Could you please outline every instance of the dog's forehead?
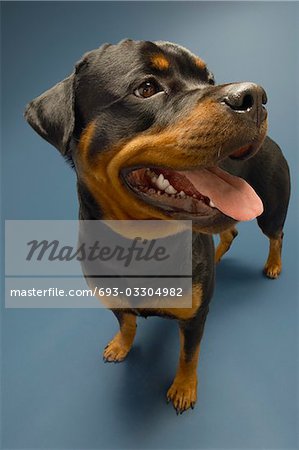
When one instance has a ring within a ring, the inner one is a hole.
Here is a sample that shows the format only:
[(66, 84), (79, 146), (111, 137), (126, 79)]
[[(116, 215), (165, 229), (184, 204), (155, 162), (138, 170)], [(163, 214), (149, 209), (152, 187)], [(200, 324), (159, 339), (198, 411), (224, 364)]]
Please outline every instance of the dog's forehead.
[(207, 69), (206, 63), (198, 56), (192, 53), (191, 51), (184, 47), (174, 43), (166, 41), (156, 41), (154, 44), (165, 54), (166, 58), (168, 57), (178, 65), (178, 66), (186, 64), (193, 64), (199, 69), (203, 70)]
[(135, 75), (139, 72), (156, 72), (162, 75), (179, 71), (182, 75), (191, 73), (196, 75), (200, 72), (206, 73), (207, 69), (206, 65), (202, 59), (193, 54), (185, 48), (176, 44), (170, 42), (160, 41), (153, 42), (149, 41), (139, 41), (125, 40), (115, 45), (107, 44), (87, 54), (89, 62), (87, 72), (94, 79), (98, 76), (106, 80), (112, 80), (116, 77), (119, 80), (127, 80), (130, 75)]

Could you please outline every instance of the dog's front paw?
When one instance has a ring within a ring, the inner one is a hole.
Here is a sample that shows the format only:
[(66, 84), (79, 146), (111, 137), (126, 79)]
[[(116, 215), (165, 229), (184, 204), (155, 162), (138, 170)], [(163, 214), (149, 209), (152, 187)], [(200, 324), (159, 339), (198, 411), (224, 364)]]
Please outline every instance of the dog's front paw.
[(197, 382), (196, 378), (194, 379), (174, 380), (173, 384), (172, 384), (167, 393), (167, 402), (171, 401), (175, 409), (177, 414), (181, 414), (190, 408), (194, 408), (196, 402), (197, 396)]
[(118, 333), (108, 344), (105, 348), (103, 354), (103, 358), (105, 362), (120, 362), (124, 360), (128, 353), (131, 347), (127, 345), (125, 345)]
[(278, 278), (281, 272), (282, 267), (281, 264), (273, 263), (271, 264), (266, 264), (264, 268), (264, 274), (269, 278), (274, 279)]

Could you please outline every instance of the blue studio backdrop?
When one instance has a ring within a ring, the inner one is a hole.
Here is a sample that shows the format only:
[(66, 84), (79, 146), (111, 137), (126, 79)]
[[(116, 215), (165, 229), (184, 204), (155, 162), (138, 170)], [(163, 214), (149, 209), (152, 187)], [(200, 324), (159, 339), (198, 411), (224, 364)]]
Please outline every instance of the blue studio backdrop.
[(298, 46), (298, 3), (291, 2), (2, 2), (2, 217), (6, 219), (76, 219), (78, 211), (75, 176), (56, 150), (38, 136), (22, 118), (26, 103), (68, 75), (83, 53), (107, 42), (115, 43), (126, 37), (139, 40), (169, 40), (183, 45), (204, 59), (214, 73), (218, 83), (249, 80), (261, 84), (268, 93), (269, 135), (281, 145), (291, 167), (293, 190), (285, 232), (282, 275), (274, 282), (263, 277), (262, 268), (267, 255), (268, 243), (254, 222), (239, 225), (239, 236), (217, 269), (216, 289), (206, 326), (199, 366), (198, 402), (195, 409), (177, 417), (170, 405), (166, 405), (165, 394), (175, 372), (178, 355), (178, 334), (176, 324), (159, 318), (140, 320), (134, 348), (125, 362), (117, 365), (102, 364), (101, 351), (118, 327), (114, 315), (103, 309), (5, 309), (2, 302), (2, 381), (1, 392), (2, 414), (2, 448), (71, 449), (248, 449), (297, 449), (298, 399), (297, 395), (298, 329), (297, 303), (298, 295), (298, 193), (297, 189), (298, 157)]

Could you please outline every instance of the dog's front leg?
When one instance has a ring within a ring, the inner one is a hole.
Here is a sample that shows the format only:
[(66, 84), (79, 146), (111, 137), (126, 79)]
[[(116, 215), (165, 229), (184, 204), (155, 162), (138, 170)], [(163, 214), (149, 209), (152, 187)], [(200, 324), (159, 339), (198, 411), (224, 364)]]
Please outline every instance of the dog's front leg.
[(208, 311), (208, 307), (200, 308), (195, 318), (188, 320), (179, 322), (180, 342), (180, 352), (178, 368), (173, 383), (167, 393), (167, 400), (171, 401), (178, 415), (191, 407), (193, 410), (197, 397), (197, 367), (200, 349), (200, 343), (203, 332), (205, 322)]
[(117, 318), (119, 323), (120, 329), (118, 333), (114, 337), (108, 344), (105, 348), (103, 355), (104, 362), (120, 362), (124, 360), (130, 350), (131, 349), (136, 332), (136, 316), (131, 314), (125, 313), (120, 310), (113, 310), (113, 312)]

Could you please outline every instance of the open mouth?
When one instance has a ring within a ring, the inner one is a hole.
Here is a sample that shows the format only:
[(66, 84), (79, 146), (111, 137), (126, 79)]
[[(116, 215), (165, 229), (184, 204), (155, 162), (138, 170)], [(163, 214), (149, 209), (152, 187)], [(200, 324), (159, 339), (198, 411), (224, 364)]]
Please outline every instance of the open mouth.
[[(260, 215), (263, 211), (263, 203), (251, 186), (243, 179), (232, 175), (216, 166), (207, 168), (195, 168), (191, 170), (177, 170), (157, 166), (126, 169), (122, 173), (125, 184), (139, 197), (145, 202), (150, 204), (169, 213), (182, 212), (193, 217), (209, 216), (221, 213), (238, 221), (250, 220)], [(244, 149), (244, 153), (250, 149)], [(243, 151), (239, 150), (241, 156)]]
[(141, 197), (145, 201), (167, 211), (184, 211), (188, 213), (205, 215), (208, 214), (210, 208), (215, 208), (215, 206), (209, 198), (200, 193), (190, 181), (181, 172), (172, 170), (168, 168), (154, 167), (142, 168), (134, 169), (128, 173), (125, 177), (126, 184), (132, 189), (134, 193)]

